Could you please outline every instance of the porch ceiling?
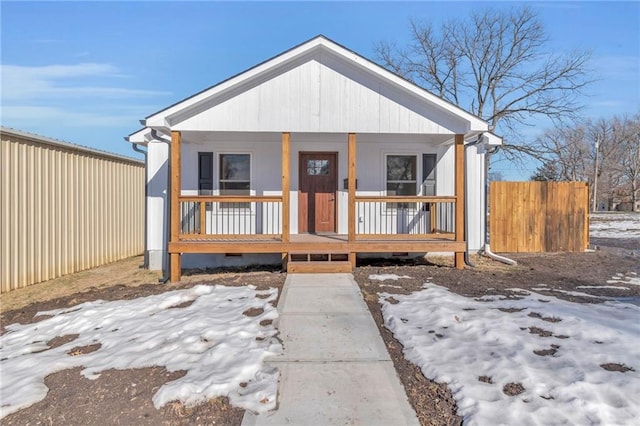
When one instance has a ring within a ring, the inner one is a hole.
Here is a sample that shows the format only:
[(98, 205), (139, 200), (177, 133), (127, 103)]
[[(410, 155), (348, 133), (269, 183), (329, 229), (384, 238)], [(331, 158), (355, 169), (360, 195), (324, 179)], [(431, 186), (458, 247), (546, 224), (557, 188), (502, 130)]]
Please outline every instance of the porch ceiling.
[[(231, 142), (235, 141), (252, 142), (260, 143), (263, 142), (269, 142), (280, 143), (281, 139), (281, 132), (232, 132), (210, 131), (181, 131), (183, 142), (189, 143), (202, 144), (219, 141)], [(358, 133), (358, 143), (398, 143), (396, 144), (422, 142), (429, 144), (438, 145), (453, 143), (454, 139), (454, 134), (424, 134), (420, 135), (410, 134), (402, 134)], [(309, 132), (301, 133), (291, 133), (291, 140), (293, 143), (300, 142), (310, 142), (317, 141), (328, 142), (347, 143), (347, 133), (329, 133)]]

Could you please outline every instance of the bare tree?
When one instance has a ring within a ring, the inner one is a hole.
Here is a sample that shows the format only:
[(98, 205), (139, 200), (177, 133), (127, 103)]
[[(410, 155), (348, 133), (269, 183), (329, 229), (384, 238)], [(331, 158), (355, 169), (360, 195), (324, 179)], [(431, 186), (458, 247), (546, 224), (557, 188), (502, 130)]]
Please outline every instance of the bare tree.
[(543, 163), (532, 176), (532, 180), (568, 180), (589, 182), (591, 190), (591, 201), (594, 208), (604, 202), (609, 208), (616, 204), (628, 202), (634, 209), (640, 197), (640, 113), (631, 118), (626, 116), (577, 122), (572, 125), (560, 126), (546, 131), (534, 141), (533, 147), (539, 154), (539, 158)]
[(487, 177), (489, 181), (505, 181), (503, 173), (501, 171), (495, 170), (497, 171), (489, 171)]
[(548, 180), (588, 181), (591, 173), (591, 157), (590, 146), (585, 139), (586, 130), (585, 126), (561, 126), (547, 130), (535, 140), (534, 148), (539, 154), (539, 158), (543, 163), (543, 167), (538, 171), (545, 172), (551, 179)]
[(638, 202), (640, 199), (640, 114), (636, 114), (636, 116), (630, 119), (626, 117), (620, 119), (616, 119), (614, 125), (619, 128), (620, 139), (619, 144), (619, 160), (618, 164), (621, 179), (620, 194), (629, 200), (633, 211), (638, 211)]
[[(447, 21), (437, 31), (428, 23), (411, 20), (411, 43), (402, 49), (390, 42), (380, 42), (376, 47), (377, 56), (382, 65), (443, 98), (483, 118), (505, 135), (518, 135), (518, 126), (530, 124), (534, 116), (545, 116), (557, 123), (573, 117), (580, 107), (579, 98), (582, 89), (589, 83), (587, 65), (590, 54), (576, 51), (565, 54), (553, 54), (546, 50), (547, 36), (536, 14), (526, 7), (505, 12), (489, 9), (472, 14), (468, 19)], [(504, 146), (509, 157), (522, 153), (536, 154), (526, 145), (507, 141)]]

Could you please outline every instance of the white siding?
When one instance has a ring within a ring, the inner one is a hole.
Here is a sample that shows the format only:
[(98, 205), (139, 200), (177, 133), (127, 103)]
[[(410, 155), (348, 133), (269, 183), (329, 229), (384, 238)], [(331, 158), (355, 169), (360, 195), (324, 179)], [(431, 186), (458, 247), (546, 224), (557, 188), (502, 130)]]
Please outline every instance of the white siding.
[(433, 105), (425, 105), (424, 99), (418, 98), (416, 94), (393, 87), (386, 81), (326, 52), (316, 51), (258, 80), (253, 80), (214, 97), (193, 111), (171, 118), (172, 130), (277, 132), (285, 129), (292, 132), (351, 132), (364, 133), (443, 134), (465, 133), (468, 129), (468, 122)]
[(148, 152), (147, 161), (148, 172), (147, 176), (148, 180), (147, 195), (148, 206), (147, 219), (147, 248), (149, 256), (149, 268), (152, 270), (159, 270), (163, 268), (164, 256), (164, 251), (166, 246), (168, 233), (168, 220), (166, 220), (168, 175), (168, 159), (169, 147), (166, 143), (156, 141), (148, 144)]

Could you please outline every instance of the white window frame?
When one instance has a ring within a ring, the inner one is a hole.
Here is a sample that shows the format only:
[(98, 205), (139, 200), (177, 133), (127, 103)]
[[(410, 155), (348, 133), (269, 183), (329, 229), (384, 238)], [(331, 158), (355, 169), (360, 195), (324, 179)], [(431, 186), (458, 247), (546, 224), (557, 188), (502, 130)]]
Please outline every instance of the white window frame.
[[(250, 163), (249, 168), (249, 192), (246, 196), (251, 196), (255, 195), (254, 182), (254, 153), (251, 151), (243, 151), (231, 150), (229, 151), (219, 151), (215, 152), (215, 161), (214, 168), (216, 188), (215, 193), (216, 195), (223, 196), (221, 186), (220, 184), (222, 180), (220, 177), (221, 169), (220, 170), (222, 156), (227, 155), (249, 155), (249, 159)], [(221, 203), (217, 203), (217, 209), (228, 211), (232, 209), (241, 210), (245, 210), (250, 209), (252, 214), (255, 213), (255, 203), (250, 203), (249, 207), (221, 207)]]
[[(403, 182), (414, 182), (416, 193), (412, 196), (415, 196), (421, 193), (421, 189), (419, 184), (421, 176), (421, 153), (412, 152), (393, 152), (385, 152), (383, 156), (383, 168), (382, 166), (383, 174), (383, 189), (385, 196), (389, 196), (387, 186), (389, 182), (393, 183), (396, 182), (400, 183)], [(388, 173), (387, 166), (387, 160), (389, 156), (396, 156), (413, 157), (415, 160), (415, 180), (407, 181), (389, 181), (387, 178)], [(394, 203), (385, 203), (384, 211), (389, 210), (395, 211), (399, 207)]]

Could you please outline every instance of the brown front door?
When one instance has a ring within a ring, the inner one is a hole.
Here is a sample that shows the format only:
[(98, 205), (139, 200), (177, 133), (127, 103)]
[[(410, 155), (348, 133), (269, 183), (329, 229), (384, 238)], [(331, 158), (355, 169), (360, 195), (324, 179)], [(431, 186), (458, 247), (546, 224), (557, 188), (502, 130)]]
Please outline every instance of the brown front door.
[(299, 160), (299, 175), (298, 214), (299, 232), (317, 233), (328, 232), (335, 232), (336, 228), (335, 223), (337, 183), (337, 152), (315, 152), (313, 153), (300, 153)]

